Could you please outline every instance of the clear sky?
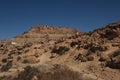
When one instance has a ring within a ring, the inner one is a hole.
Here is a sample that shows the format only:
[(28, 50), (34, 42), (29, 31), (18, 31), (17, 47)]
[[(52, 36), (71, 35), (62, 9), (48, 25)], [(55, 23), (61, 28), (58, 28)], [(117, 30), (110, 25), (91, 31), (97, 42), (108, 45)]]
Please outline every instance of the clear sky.
[(120, 0), (0, 0), (0, 39), (5, 39), (10, 38), (14, 36), (22, 33), (27, 30), (33, 26), (40, 24), (50, 25), (61, 26), (70, 27), (78, 29), (82, 31), (90, 31), (94, 29), (98, 28), (112, 22), (115, 22), (120, 20)]

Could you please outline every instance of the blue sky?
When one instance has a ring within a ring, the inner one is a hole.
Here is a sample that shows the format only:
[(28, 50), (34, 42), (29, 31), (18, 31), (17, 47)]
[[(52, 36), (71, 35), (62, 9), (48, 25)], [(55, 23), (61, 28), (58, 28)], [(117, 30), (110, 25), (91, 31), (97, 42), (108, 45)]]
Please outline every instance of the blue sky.
[(27, 30), (33, 26), (40, 24), (60, 26), (70, 27), (81, 30), (82, 31), (90, 31), (94, 29), (98, 28), (112, 22), (120, 21), (120, 0), (0, 0), (0, 39), (7, 39), (15, 36), (16, 35), (20, 34)]

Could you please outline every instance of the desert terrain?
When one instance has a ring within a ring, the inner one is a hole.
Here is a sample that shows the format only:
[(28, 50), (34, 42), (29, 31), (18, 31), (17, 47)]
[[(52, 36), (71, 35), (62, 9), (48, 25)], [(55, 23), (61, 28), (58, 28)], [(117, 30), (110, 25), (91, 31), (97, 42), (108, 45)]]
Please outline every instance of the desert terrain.
[(0, 40), (0, 80), (120, 80), (120, 22), (115, 22), (117, 23), (112, 23), (95, 30), (88, 32), (83, 32), (75, 29), (62, 27), (43, 25), (34, 26), (30, 29), (22, 34), (16, 36), (8, 40)]

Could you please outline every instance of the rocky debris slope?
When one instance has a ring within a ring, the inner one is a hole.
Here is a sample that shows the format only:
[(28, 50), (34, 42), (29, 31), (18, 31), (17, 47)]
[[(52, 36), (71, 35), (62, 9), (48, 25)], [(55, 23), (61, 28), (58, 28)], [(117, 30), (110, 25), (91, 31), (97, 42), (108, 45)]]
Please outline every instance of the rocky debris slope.
[[(3, 76), (10, 76), (15, 77), (12, 74), (20, 75), (20, 73), (25, 71), (26, 70), (25, 66), (31, 66), (33, 67), (45, 65), (56, 65), (54, 64), (67, 66), (72, 70), (78, 72), (83, 80), (89, 80), (87, 79), (94, 80), (120, 80), (120, 70), (119, 72), (120, 66), (120, 22), (116, 22), (118, 23), (113, 23), (106, 26), (102, 28), (94, 30), (94, 31), (86, 33), (75, 30), (76, 29), (58, 27), (48, 26), (38, 25), (40, 26), (33, 27), (28, 31), (11, 39), (12, 40), (4, 40), (0, 41), (0, 74), (3, 79), (8, 78)], [(47, 67), (47, 71), (51, 70)], [(18, 79), (16, 80), (20, 80), (22, 79)], [(34, 79), (37, 80), (39, 79)]]
[(120, 22), (118, 22), (116, 23), (108, 24), (107, 26), (93, 31), (92, 33), (91, 31), (91, 34), (97, 37), (109, 39), (107, 40), (113, 40), (120, 37)]

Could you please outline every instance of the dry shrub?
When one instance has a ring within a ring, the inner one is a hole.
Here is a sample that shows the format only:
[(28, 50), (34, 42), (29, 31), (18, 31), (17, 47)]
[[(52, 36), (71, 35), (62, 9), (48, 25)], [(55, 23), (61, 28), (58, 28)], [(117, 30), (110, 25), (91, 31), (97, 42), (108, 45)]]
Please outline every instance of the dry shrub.
[(56, 46), (52, 49), (51, 53), (55, 53), (59, 55), (61, 55), (65, 54), (65, 52), (69, 51), (69, 48), (65, 47), (67, 46), (62, 46), (56, 47)]
[(28, 66), (24, 68), (26, 69), (19, 74), (18, 73), (18, 77), (17, 77), (12, 80), (31, 80), (37, 71), (37, 69), (30, 66)]
[(118, 63), (108, 61), (106, 64), (106, 66), (111, 68), (114, 69), (120, 69), (120, 64)]
[(12, 80), (12, 76), (0, 76), (0, 80)]
[(1, 68), (1, 72), (5, 72), (9, 70), (12, 66), (12, 62), (10, 61), (8, 62), (6, 63), (8, 64), (3, 65)]
[(75, 72), (67, 68), (63, 67), (62, 67), (59, 65), (55, 66), (54, 65), (54, 69), (53, 67), (50, 71), (41, 71), (37, 68), (29, 66), (26, 67), (24, 71), (23, 71), (18, 75), (19, 76), (13, 79), (14, 80), (31, 80), (35, 77), (37, 77), (38, 80), (82, 80), (80, 78), (80, 74), (77, 72)]

